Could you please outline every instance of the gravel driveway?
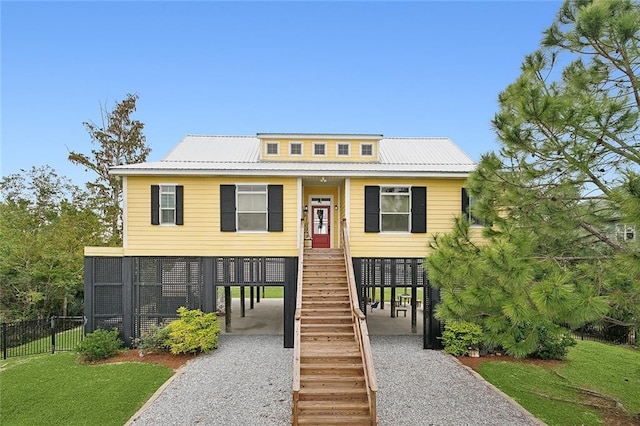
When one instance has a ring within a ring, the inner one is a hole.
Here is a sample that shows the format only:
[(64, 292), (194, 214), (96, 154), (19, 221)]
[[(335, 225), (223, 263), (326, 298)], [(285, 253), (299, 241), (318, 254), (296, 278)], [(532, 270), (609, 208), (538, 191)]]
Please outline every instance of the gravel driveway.
[[(208, 355), (198, 357), (186, 365), (163, 390), (130, 424), (137, 425), (235, 425), (241, 426), (288, 425), (291, 421), (292, 349), (282, 348), (282, 335), (220, 335), (220, 349)], [(422, 350), (422, 336), (372, 336), (371, 341), (379, 389), (377, 402), (379, 426), (419, 425), (541, 425), (538, 421), (519, 406), (440, 351)]]

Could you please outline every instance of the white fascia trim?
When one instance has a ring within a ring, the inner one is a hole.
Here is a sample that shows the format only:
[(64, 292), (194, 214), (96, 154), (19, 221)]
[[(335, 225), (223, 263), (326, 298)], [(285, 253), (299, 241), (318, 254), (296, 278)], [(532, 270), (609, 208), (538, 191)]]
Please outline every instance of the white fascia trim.
[[(346, 224), (348, 229), (349, 229), (350, 234), (351, 234), (350, 221), (350, 204), (351, 206), (350, 197), (350, 178), (345, 178), (344, 187), (345, 185), (345, 197), (344, 201), (345, 211)], [(349, 234), (349, 239), (351, 236), (351, 235), (350, 236)]]
[(110, 174), (117, 176), (261, 176), (294, 177), (312, 177), (322, 175), (326, 177), (383, 177), (396, 178), (400, 177), (413, 178), (467, 178), (471, 174), (473, 170), (461, 172), (421, 172), (415, 171), (411, 172), (399, 171), (356, 171), (350, 170), (346, 171), (308, 170), (286, 171), (280, 170), (186, 170), (144, 169), (146, 170), (128, 170), (124, 172), (112, 171)]
[[(302, 201), (303, 193), (303, 187), (302, 178), (299, 177), (297, 180), (297, 194), (296, 198), (297, 218), (298, 216), (297, 225), (297, 241), (300, 242), (301, 240), (301, 228), (300, 224), (302, 223), (303, 217), (302, 205), (303, 199)], [(303, 246), (305, 241), (302, 241)], [(299, 250), (302, 247), (298, 247)]]
[(303, 134), (293, 133), (289, 134), (285, 133), (258, 133), (257, 136), (260, 139), (304, 139), (309, 140), (313, 139), (326, 140), (376, 140), (380, 140), (384, 138), (382, 134)]
[(127, 176), (122, 176), (122, 185), (123, 190), (122, 194), (123, 198), (123, 203), (122, 207), (123, 211), (122, 221), (123, 221), (122, 225), (123, 229), (123, 249), (128, 249), (128, 205), (127, 201), (128, 197), (128, 185)]

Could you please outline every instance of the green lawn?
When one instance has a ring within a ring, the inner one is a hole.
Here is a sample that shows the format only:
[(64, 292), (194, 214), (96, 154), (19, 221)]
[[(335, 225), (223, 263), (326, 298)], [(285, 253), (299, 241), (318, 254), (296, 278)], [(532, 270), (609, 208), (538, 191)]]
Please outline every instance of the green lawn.
[[(262, 287), (260, 287), (260, 297), (269, 298), (284, 298), (283, 287), (277, 286), (266, 286), (264, 289), (265, 292), (264, 297)], [(240, 298), (240, 287), (231, 287), (231, 292), (232, 298)], [(391, 301), (391, 288), (385, 288), (385, 301)], [(401, 294), (405, 293), (405, 287), (396, 287), (396, 299)], [(380, 288), (375, 288), (375, 300), (380, 300)], [(422, 289), (417, 290), (417, 300), (422, 301)], [(248, 299), (250, 295), (250, 290), (248, 286), (245, 289), (245, 297)], [(411, 288), (407, 286), (407, 294), (411, 294)]]
[(94, 365), (78, 364), (75, 353), (56, 353), (13, 358), (0, 362), (0, 380), (2, 388), (0, 402), (0, 415), (2, 425), (123, 425), (174, 372), (159, 365), (135, 363)]
[(482, 362), (478, 371), (484, 378), (509, 395), (539, 419), (550, 425), (598, 425), (603, 424), (602, 414), (597, 409), (578, 402), (602, 403), (606, 401), (590, 399), (580, 392), (579, 388), (586, 389), (614, 398), (623, 404), (626, 410), (631, 413), (640, 413), (640, 352), (632, 349), (581, 340), (576, 347), (571, 348), (566, 362), (547, 368), (519, 362), (495, 361)]
[[(280, 286), (264, 286), (264, 297), (263, 294), (263, 287), (259, 287), (260, 295), (261, 298), (284, 298), (284, 288)], [(232, 298), (240, 298), (240, 287), (231, 287), (231, 292)], [(245, 289), (245, 298), (249, 299), (250, 295), (250, 289), (248, 285)], [(254, 289), (254, 297), (258, 296), (257, 295)]]

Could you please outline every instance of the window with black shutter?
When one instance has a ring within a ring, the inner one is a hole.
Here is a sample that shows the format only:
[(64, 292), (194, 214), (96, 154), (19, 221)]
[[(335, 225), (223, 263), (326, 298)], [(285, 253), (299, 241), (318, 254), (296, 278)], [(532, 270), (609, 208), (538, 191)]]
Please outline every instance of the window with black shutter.
[(151, 185), (151, 225), (183, 225), (184, 221), (183, 207), (184, 189), (183, 185)]
[(380, 186), (365, 186), (365, 232), (380, 232)]
[(411, 187), (411, 233), (426, 233), (427, 227), (427, 208), (426, 197), (427, 187)]

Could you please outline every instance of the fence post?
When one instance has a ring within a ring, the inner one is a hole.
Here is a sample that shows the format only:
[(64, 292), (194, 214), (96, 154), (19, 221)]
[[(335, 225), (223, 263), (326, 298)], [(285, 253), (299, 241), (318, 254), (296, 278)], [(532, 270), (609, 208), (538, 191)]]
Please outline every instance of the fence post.
[(55, 352), (55, 343), (56, 345), (55, 338), (55, 318), (53, 315), (50, 320), (51, 338), (51, 353), (54, 354)]
[(3, 355), (3, 359), (7, 359), (7, 323), (3, 321), (2, 326), (2, 339)]

